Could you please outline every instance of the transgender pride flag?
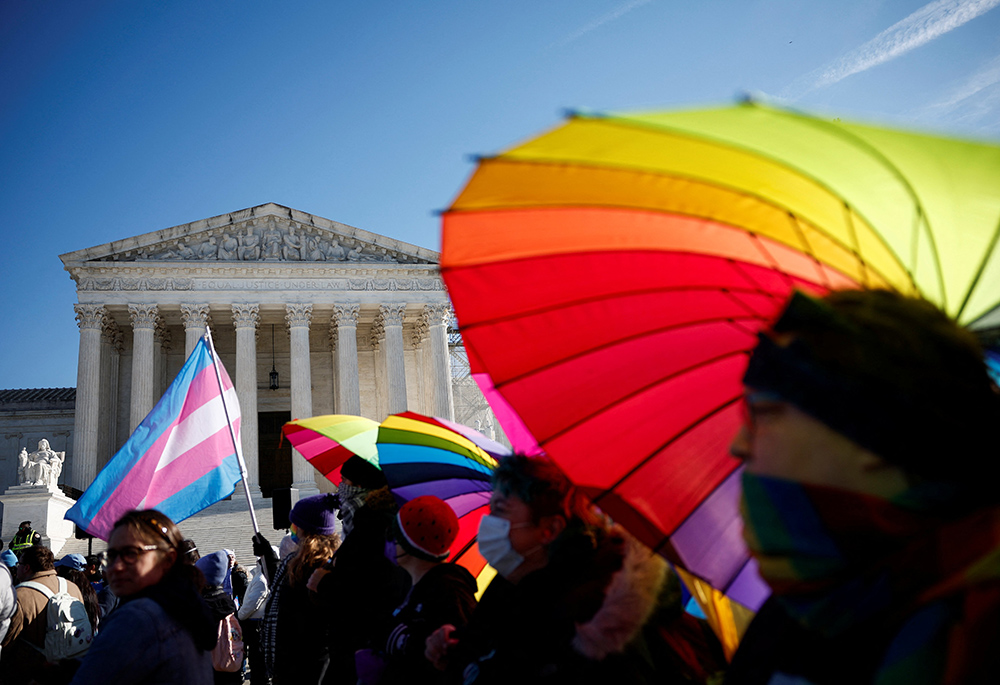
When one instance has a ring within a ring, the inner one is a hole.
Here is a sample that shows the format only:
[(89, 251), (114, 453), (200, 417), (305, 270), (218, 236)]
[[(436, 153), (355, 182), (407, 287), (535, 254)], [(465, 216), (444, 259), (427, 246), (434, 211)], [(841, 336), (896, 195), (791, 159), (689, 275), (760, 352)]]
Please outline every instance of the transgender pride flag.
[[(65, 517), (92, 535), (107, 540), (115, 521), (128, 510), (157, 508), (177, 523), (231, 494), (241, 477), (242, 454), (237, 455), (227, 421), (213, 359), (214, 350), (203, 336), (167, 391), (121, 449), (105, 467)], [(225, 393), (225, 405), (232, 420), (238, 446), (240, 414), (234, 387), (221, 363), (219, 369)]]

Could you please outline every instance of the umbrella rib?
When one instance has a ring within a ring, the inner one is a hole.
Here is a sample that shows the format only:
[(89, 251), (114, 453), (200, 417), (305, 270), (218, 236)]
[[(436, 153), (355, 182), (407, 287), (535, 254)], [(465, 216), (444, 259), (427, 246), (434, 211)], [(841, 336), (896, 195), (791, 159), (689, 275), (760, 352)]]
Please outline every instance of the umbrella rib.
[(594, 503), (598, 503), (601, 499), (610, 494), (644, 466), (672, 444), (708, 419), (727, 409), (735, 403), (742, 400), (742, 393), (737, 397), (727, 401), (701, 417), (670, 438), (651, 453), (642, 459), (616, 481), (593, 499)]
[[(513, 383), (519, 382), (529, 377), (555, 368), (564, 364), (600, 351), (656, 334), (703, 324), (726, 322), (734, 323), (734, 317), (716, 317), (665, 326), (647, 330), (602, 344), (539, 366), (498, 382), (494, 378), (494, 387), (499, 389)], [(767, 318), (760, 315), (750, 315), (746, 318), (761, 320), (767, 320)]]
[[(543, 439), (538, 439), (539, 446), (544, 446), (602, 413), (658, 386), (674, 379), (681, 375), (734, 356), (748, 354), (748, 349), (734, 352), (729, 352), (697, 363), (655, 380), (603, 406)], [(679, 436), (689, 429), (684, 429)]]
[(979, 266), (972, 280), (960, 306), (955, 316), (956, 319), (960, 318), (988, 264), (989, 259), (1000, 240), (1000, 221), (998, 224), (990, 240), (989, 245)]

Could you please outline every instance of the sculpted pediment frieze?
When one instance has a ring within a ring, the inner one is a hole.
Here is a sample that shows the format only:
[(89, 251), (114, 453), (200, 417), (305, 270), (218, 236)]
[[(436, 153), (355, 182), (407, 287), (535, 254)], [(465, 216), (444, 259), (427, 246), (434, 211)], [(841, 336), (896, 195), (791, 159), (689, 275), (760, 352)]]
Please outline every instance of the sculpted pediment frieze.
[(176, 262), (321, 262), (368, 264), (433, 264), (432, 260), (323, 228), (298, 222), (287, 218), (267, 216), (259, 218), (250, 218), (219, 227), (210, 228), (99, 257), (90, 261), (115, 262), (169, 261)]

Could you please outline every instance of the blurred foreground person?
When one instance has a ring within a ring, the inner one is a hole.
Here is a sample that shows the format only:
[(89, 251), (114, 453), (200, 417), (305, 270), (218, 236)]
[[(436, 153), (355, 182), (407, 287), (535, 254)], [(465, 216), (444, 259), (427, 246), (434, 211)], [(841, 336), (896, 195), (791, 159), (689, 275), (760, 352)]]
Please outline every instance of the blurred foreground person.
[(202, 557), (195, 564), (206, 580), (201, 594), (213, 617), (218, 622), (218, 639), (212, 654), (215, 685), (227, 683), (243, 683), (242, 670), (244, 656), (244, 647), (243, 634), (235, 616), (237, 606), (232, 596), (225, 591), (223, 584), (228, 572), (230, 560), (228, 550), (221, 550)]
[(1000, 422), (1000, 396), (990, 382), (977, 339), (929, 303), (886, 291), (841, 291), (818, 300), (796, 292), (771, 330), (761, 335), (745, 376), (747, 419), (730, 450), (744, 461), (743, 490), (744, 536), (773, 595), (752, 622), (733, 661), (727, 683), (996, 683), (1000, 669), (1000, 512), (996, 485), (986, 475), (997, 451), (993, 437)]
[(429, 684), (444, 681), (444, 674), (433, 667), (425, 657), (425, 643), (430, 634), (443, 625), (465, 626), (475, 609), (477, 585), (475, 578), (465, 568), (446, 561), (459, 530), (459, 522), (452, 508), (438, 497), (427, 495), (414, 498), (402, 506), (394, 518), (390, 532), (395, 545), (395, 561), (410, 575), (412, 587), (404, 600), (372, 641), (373, 649), (359, 650), (357, 654), (357, 674), (360, 685), (386, 685), (416, 682)]
[(210, 685), (213, 681), (213, 670), (210, 652), (217, 642), (217, 625), (199, 593), (204, 581), (200, 571), (179, 552), (184, 536), (171, 520), (157, 510), (130, 511), (116, 522), (108, 541), (108, 559), (107, 576), (110, 587), (120, 600), (119, 606), (101, 625), (101, 630), (72, 682), (76, 684), (121, 683), (171, 683), (197, 685)]
[(426, 656), (437, 668), (448, 671), (451, 682), (478, 683), (668, 683), (685, 681), (678, 673), (665, 667), (664, 645), (647, 641), (643, 628), (657, 610), (668, 574), (666, 562), (610, 524), (594, 510), (554, 463), (546, 459), (516, 455), (502, 459), (494, 473), (490, 514), (482, 518), (478, 536), (479, 550), (498, 574), (484, 593), (467, 628), (461, 631), (448, 624), (435, 631), (426, 641)]

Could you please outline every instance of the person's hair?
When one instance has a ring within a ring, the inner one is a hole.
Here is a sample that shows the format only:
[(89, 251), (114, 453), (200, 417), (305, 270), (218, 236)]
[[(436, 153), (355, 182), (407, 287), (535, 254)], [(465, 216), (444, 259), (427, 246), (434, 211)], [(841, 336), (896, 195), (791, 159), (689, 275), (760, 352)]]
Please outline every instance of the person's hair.
[(155, 509), (129, 511), (116, 521), (112, 530), (122, 527), (126, 528), (146, 544), (155, 545), (164, 550), (172, 549), (176, 551), (175, 560), (167, 575), (182, 576), (199, 590), (204, 586), (204, 577), (200, 570), (195, 567), (190, 555), (184, 553), (184, 537), (177, 525), (167, 516)]
[(34, 545), (25, 549), (21, 554), (18, 562), (26, 566), (34, 573), (50, 570), (54, 569), (54, 555), (50, 549), (41, 545)]
[(71, 582), (77, 585), (82, 595), (85, 608), (93, 630), (97, 628), (100, 616), (100, 608), (96, 592), (90, 582), (88, 577), (84, 572), (73, 569), (67, 566), (60, 566), (55, 569), (58, 576), (62, 577)]
[(544, 457), (531, 457), (519, 454), (501, 458), (492, 476), (493, 490), (505, 496), (516, 496), (528, 505), (535, 523), (545, 516), (560, 515), (569, 521), (575, 518), (587, 523), (595, 522), (593, 507), (570, 481), (554, 462)]
[(855, 428), (853, 438), (918, 479), (963, 483), (963, 490), (982, 482), (993, 441), (992, 433), (1000, 422), (1000, 395), (989, 377), (980, 343), (975, 335), (928, 301), (886, 290), (845, 290), (832, 292), (810, 305), (800, 293), (792, 298), (791, 303), (774, 327), (774, 335), (786, 335), (818, 371), (816, 378), (832, 378), (852, 399), (840, 411)]
[(338, 535), (308, 535), (300, 540), (297, 549), (288, 563), (288, 573), (290, 586), (304, 585), (314, 570), (320, 567), (329, 560), (340, 545), (340, 539)]

